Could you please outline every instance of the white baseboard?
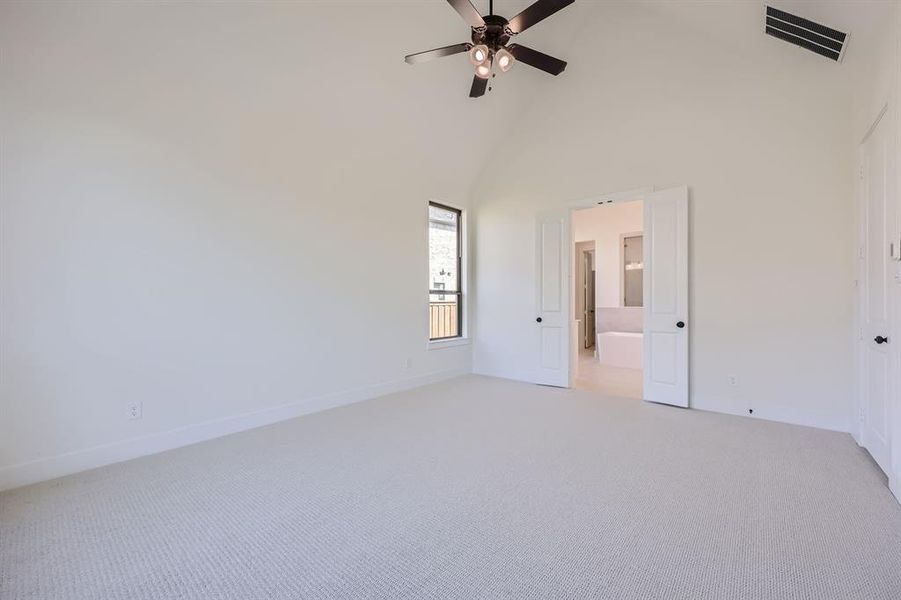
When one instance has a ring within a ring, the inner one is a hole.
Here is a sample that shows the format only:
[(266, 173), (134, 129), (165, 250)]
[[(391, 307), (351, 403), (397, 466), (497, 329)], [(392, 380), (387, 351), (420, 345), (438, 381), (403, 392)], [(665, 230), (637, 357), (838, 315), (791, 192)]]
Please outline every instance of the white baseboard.
[[(756, 410), (754, 415), (749, 415), (745, 409), (739, 410), (733, 408), (731, 404), (717, 399), (699, 398), (692, 396), (689, 403), (689, 408), (703, 411), (802, 426), (828, 430), (854, 435), (852, 425), (844, 419), (836, 419), (818, 412), (802, 411), (795, 410), (789, 406), (771, 406), (761, 410)], [(514, 372), (503, 369), (485, 368), (476, 361), (473, 368), (473, 374), (532, 383), (530, 376), (524, 372)]]
[(795, 410), (791, 407), (777, 405), (757, 408), (752, 416), (743, 409), (738, 411), (729, 403), (691, 398), (690, 403), (690, 408), (704, 411), (737, 416), (747, 418), (815, 428), (845, 433), (849, 433), (853, 438), (853, 431), (849, 421), (838, 419), (816, 412)]
[(466, 369), (453, 369), (346, 390), (260, 410), (221, 418), (179, 428), (75, 451), (0, 468), (0, 491), (14, 488), (184, 446), (305, 415), (445, 380), (468, 373)]

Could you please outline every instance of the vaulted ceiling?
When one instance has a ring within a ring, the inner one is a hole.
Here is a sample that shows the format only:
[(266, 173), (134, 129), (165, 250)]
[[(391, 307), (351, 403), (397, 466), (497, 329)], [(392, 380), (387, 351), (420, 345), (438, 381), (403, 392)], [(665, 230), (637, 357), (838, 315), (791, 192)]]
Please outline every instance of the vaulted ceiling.
[[(403, 1), (191, 4), (133, 3), (8, 3), (0, 7), (0, 21), (16, 24), (3, 30), (4, 72), (0, 84), (8, 110), (42, 115), (77, 111), (110, 127), (121, 125), (189, 153), (257, 169), (260, 180), (271, 180), (315, 163), (314, 174), (339, 178), (352, 165), (362, 176), (431, 181), (438, 191), (469, 186), (487, 156), (499, 146), (520, 112), (542, 87), (560, 85), (560, 81), (532, 69), (514, 69), (480, 102), (468, 98), (473, 68), (462, 55), (414, 67), (404, 63), (404, 54), (469, 39), (469, 28), (443, 0), (409, 2)], [(583, 3), (522, 35), (534, 46), (562, 56), (590, 3)], [(528, 1), (498, 1), (495, 11), (519, 12)], [(218, 157), (209, 156), (212, 141)]]
[[(846, 64), (835, 66), (762, 35), (763, 2), (704, 3), (690, 2), (594, 2), (581, 0), (521, 35), (518, 41), (569, 61), (571, 68), (556, 78), (522, 65), (496, 78), (492, 92), (477, 101), (467, 97), (473, 69), (462, 54), (411, 67), (403, 62), (404, 54), (468, 40), (468, 27), (444, 0), (405, 2), (384, 0), (280, 3), (190, 4), (48, 3), (39, 7), (7, 3), (0, 14), (18, 26), (4, 29), (4, 51), (8, 59), (1, 84), (9, 110), (36, 110), (31, 99), (38, 95), (49, 110), (62, 105), (154, 134), (174, 123), (180, 137), (161, 141), (188, 150), (199, 141), (216, 141), (223, 160), (255, 165), (264, 180), (317, 161), (316, 172), (339, 178), (348, 165), (369, 165), (361, 170), (368, 175), (409, 176), (462, 194), (494, 155), (512, 150), (505, 144), (511, 134), (530, 126), (529, 119), (554, 117), (528, 108), (549, 95), (563, 94), (576, 78), (592, 77), (591, 57), (572, 53), (576, 40), (594, 38), (594, 27), (612, 11), (633, 10), (636, 6), (696, 35), (710, 37), (711, 49), (753, 53), (767, 47), (804, 68), (847, 72), (892, 3), (784, 0), (777, 5), (852, 32)], [(529, 5), (531, 0), (497, 0), (494, 12), (510, 17)], [(488, 0), (475, 0), (476, 7), (487, 14)], [(609, 58), (629, 65), (629, 54)], [(28, 98), (27, 106), (17, 106), (16, 98)]]

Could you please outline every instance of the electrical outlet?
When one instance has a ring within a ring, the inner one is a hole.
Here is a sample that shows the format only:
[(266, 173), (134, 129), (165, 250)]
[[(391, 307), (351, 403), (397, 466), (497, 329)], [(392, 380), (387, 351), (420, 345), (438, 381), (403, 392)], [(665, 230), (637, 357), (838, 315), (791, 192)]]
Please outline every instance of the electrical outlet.
[(143, 407), (142, 402), (133, 402), (127, 405), (127, 415), (129, 420), (141, 419), (143, 415)]
[(412, 365), (412, 363), (411, 358), (407, 357), (409, 358), (405, 358), (402, 364), (403, 368), (406, 369), (410, 369)]
[(737, 377), (734, 375), (729, 375), (728, 378), (728, 382), (730, 386), (735, 387), (738, 385)]

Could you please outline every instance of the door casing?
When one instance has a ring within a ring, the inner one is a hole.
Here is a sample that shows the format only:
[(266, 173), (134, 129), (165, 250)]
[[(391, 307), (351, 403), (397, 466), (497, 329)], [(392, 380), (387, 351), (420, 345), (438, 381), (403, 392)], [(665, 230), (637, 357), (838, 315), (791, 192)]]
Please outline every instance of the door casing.
[(583, 249), (581, 259), (583, 289), (580, 291), (583, 295), (583, 330), (582, 349), (593, 347), (596, 328), (595, 315), (596, 298), (595, 295), (595, 278), (594, 259), (595, 249), (589, 250)]
[[(565, 240), (562, 264), (565, 306), (565, 312), (572, 314), (575, 308), (574, 297), (580, 290), (575, 290), (575, 279), (573, 275), (573, 266), (579, 264), (580, 257), (576, 255), (575, 245), (572, 235), (572, 218), (575, 211), (607, 204), (637, 201), (644, 201), (648, 195), (665, 188), (656, 189), (653, 185), (571, 202), (561, 209), (539, 213), (538, 218), (539, 236), (542, 220), (559, 219), (561, 224), (560, 232), (564, 235)], [(554, 383), (549, 383), (549, 379), (541, 377), (542, 365), (537, 365), (534, 381), (541, 384), (547, 384), (563, 387), (572, 387), (578, 356), (579, 343), (573, 343), (579, 336), (572, 326), (562, 328), (562, 334), (567, 338), (566, 376), (560, 378)], [(537, 262), (540, 272), (541, 266), (541, 248), (539, 243)], [(536, 314), (540, 314), (540, 291), (536, 306)], [(687, 322), (691, 324), (691, 315), (685, 315)], [(645, 256), (643, 260), (648, 261), (651, 257)], [(538, 278), (542, 277), (539, 271)]]

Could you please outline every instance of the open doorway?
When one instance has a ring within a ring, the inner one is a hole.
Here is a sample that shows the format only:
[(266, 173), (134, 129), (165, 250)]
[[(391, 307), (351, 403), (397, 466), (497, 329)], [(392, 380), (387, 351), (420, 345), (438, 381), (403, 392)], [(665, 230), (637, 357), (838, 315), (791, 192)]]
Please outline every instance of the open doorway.
[[(688, 223), (689, 191), (686, 185), (657, 190), (641, 189), (578, 202), (568, 207), (536, 213), (536, 289), (535, 341), (537, 349), (532, 374), (533, 383), (563, 387), (587, 387), (585, 370), (578, 385), (580, 349), (575, 301), (577, 264), (575, 241), (591, 241), (573, 235), (573, 223), (579, 211), (599, 206), (629, 204), (641, 208), (641, 225), (618, 235), (621, 239), (622, 255), (626, 256), (626, 238), (642, 236), (640, 265), (623, 263), (615, 268), (618, 278), (603, 278), (608, 285), (602, 289), (601, 269), (602, 253), (595, 242), (595, 347), (598, 333), (637, 333), (637, 327), (617, 320), (629, 318), (626, 309), (641, 309), (641, 336), (610, 336), (641, 342), (641, 368), (635, 370), (642, 374), (640, 397), (649, 401), (683, 407), (689, 407), (689, 364)], [(632, 270), (641, 271), (642, 307), (626, 306), (625, 291), (627, 275)], [(612, 289), (624, 294), (622, 304), (603, 305), (602, 295)], [(600, 348), (585, 354), (604, 353), (606, 338), (602, 338)], [(617, 308), (612, 314), (602, 308)], [(633, 264), (638, 260), (630, 250)], [(629, 395), (636, 395), (634, 385)]]
[(575, 308), (574, 312), (578, 324), (577, 331), (581, 351), (594, 348), (595, 342), (596, 278), (595, 261), (596, 245), (595, 240), (575, 243), (576, 268), (575, 279)]
[(573, 312), (576, 322), (578, 345), (573, 383), (576, 388), (596, 391), (609, 395), (639, 399), (643, 397), (643, 266), (643, 201), (608, 203), (572, 212), (573, 266)]

